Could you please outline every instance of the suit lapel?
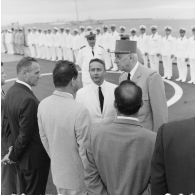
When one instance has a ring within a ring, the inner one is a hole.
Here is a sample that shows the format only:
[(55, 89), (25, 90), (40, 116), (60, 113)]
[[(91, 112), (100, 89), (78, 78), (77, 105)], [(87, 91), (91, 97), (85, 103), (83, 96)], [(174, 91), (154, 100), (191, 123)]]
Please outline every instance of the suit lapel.
[(142, 68), (140, 64), (139, 65), (136, 71), (135, 70), (135, 74), (134, 74), (132, 79), (131, 80), (136, 83), (137, 83), (140, 78), (142, 75)]

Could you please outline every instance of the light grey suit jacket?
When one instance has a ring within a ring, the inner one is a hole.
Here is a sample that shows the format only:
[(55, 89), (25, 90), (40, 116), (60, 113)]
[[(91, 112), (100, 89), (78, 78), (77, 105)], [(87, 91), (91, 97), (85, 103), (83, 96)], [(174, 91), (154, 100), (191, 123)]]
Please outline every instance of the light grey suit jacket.
[(142, 127), (140, 123), (136, 121), (128, 119), (120, 119), (116, 118), (112, 123), (102, 124), (97, 125), (92, 129), (90, 138), (91, 138), (90, 146), (87, 150), (87, 163), (85, 166), (85, 180), (87, 187), (89, 195), (133, 195), (150, 194), (148, 190), (149, 181), (150, 177), (150, 165), (152, 157), (155, 141), (156, 133), (150, 131)]
[[(142, 100), (143, 98), (143, 105), (139, 111), (138, 116), (139, 119), (141, 123), (144, 127), (153, 131), (157, 132), (160, 126), (165, 123), (168, 122), (168, 109), (166, 100), (165, 89), (164, 84), (160, 75), (156, 72), (150, 69), (143, 66), (144, 65), (139, 65), (132, 79), (131, 80), (141, 87), (143, 95)], [(123, 82), (122, 81), (127, 79), (127, 73), (125, 72), (123, 73), (122, 73), (119, 79), (119, 82)]]
[(83, 106), (75, 101), (71, 95), (63, 92), (58, 91), (54, 91), (52, 95), (46, 98), (39, 104), (38, 111), (38, 118), (39, 128), (41, 140), (51, 160), (51, 170), (54, 184), (59, 188), (77, 190), (84, 190), (85, 188), (84, 180), (83, 163), (85, 160), (86, 149), (88, 144), (89, 137), (88, 136), (88, 132), (91, 126), (89, 114), (87, 109)]

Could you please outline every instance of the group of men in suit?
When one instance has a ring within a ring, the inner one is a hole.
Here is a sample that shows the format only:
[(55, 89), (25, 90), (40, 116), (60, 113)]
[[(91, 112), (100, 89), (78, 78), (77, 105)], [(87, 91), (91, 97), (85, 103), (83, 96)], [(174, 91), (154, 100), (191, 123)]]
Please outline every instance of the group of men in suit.
[[(160, 75), (155, 71), (143, 66), (139, 62), (135, 41), (123, 40), (117, 40), (114, 52), (116, 56), (115, 61), (121, 71), (125, 71), (121, 75), (118, 86), (105, 81), (106, 66), (104, 61), (98, 58), (94, 58), (89, 61), (89, 72), (92, 82), (79, 90), (81, 83), (77, 68), (73, 62), (60, 60), (56, 64), (53, 71), (53, 79), (55, 90), (52, 95), (46, 98), (38, 105), (38, 101), (32, 92), (31, 86), (36, 86), (39, 78), (40, 68), (36, 60), (28, 57), (21, 60), (17, 66), (18, 81), (9, 89), (5, 98), (5, 116), (3, 120), (9, 124), (8, 132), (10, 132), (11, 138), (9, 145), (9, 152), (3, 158), (2, 162), (4, 166), (17, 164), (16, 168), (19, 179), (21, 193), (30, 194), (44, 194), (50, 164), (49, 157), (51, 161), (51, 169), (53, 180), (59, 194), (73, 195), (80, 194), (121, 194), (145, 195), (150, 194), (150, 183), (152, 194), (159, 195), (167, 193), (190, 193), (195, 192), (195, 176), (194, 149), (194, 137), (195, 117), (185, 122), (167, 124), (168, 116), (164, 86)], [(177, 170), (175, 168), (175, 162), (181, 158)], [(185, 145), (179, 143), (182, 138), (186, 138)], [(183, 172), (178, 173), (183, 165)], [(177, 130), (179, 135), (174, 137)], [(186, 122), (189, 126), (186, 130)], [(179, 153), (177, 147), (181, 148)], [(184, 176), (186, 183), (182, 180)], [(191, 152), (187, 152), (190, 148)]]

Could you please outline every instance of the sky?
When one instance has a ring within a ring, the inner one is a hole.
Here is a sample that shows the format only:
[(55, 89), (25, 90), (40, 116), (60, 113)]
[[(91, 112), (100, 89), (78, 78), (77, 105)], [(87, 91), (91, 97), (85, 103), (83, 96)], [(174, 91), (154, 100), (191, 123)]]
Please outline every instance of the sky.
[(1, 0), (1, 25), (5, 25), (9, 24), (13, 22), (18, 22), (22, 24), (40, 22), (48, 22), (60, 20), (68, 21), (77, 19), (76, 12), (76, 6), (77, 4), (78, 16), (78, 20), (95, 19), (108, 19), (131, 18), (173, 18), (178, 19), (195, 18), (195, 0)]

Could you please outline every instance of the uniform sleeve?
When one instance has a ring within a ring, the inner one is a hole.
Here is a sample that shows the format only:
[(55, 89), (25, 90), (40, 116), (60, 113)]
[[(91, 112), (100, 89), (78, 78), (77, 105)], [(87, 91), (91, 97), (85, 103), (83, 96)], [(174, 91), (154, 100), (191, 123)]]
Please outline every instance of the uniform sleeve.
[(85, 167), (85, 182), (87, 189), (88, 194), (91, 195), (106, 195), (108, 194), (106, 188), (106, 187), (101, 179), (93, 156), (91, 144), (91, 138), (90, 136), (90, 141), (88, 149), (87, 147), (87, 151), (86, 155), (87, 159)]
[(165, 167), (164, 162), (164, 157), (163, 140), (163, 125), (159, 130), (157, 134), (157, 136), (154, 151), (151, 164), (151, 194), (154, 195), (159, 195), (166, 194), (168, 191), (166, 183)]
[(9, 158), (15, 162), (19, 160), (21, 158), (28, 147), (32, 139), (33, 135), (38, 128), (37, 119), (37, 104), (34, 99), (27, 99), (27, 100), (23, 102), (22, 107), (19, 114), (19, 133), (15, 141), (15, 143), (12, 151)]
[(168, 122), (168, 109), (166, 100), (165, 89), (164, 84), (160, 75), (156, 73), (153, 73), (149, 78), (149, 82), (148, 86), (149, 90), (149, 95), (151, 107), (152, 112), (153, 124), (153, 131), (157, 132), (158, 128), (163, 124), (167, 122)]
[(46, 135), (45, 132), (41, 116), (40, 107), (40, 106), (39, 104), (38, 111), (38, 115), (37, 113), (38, 120), (39, 132), (41, 140), (42, 143), (49, 157), (50, 157), (49, 146), (48, 140)]

